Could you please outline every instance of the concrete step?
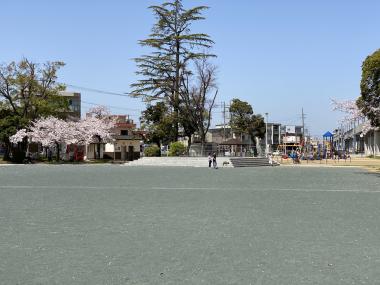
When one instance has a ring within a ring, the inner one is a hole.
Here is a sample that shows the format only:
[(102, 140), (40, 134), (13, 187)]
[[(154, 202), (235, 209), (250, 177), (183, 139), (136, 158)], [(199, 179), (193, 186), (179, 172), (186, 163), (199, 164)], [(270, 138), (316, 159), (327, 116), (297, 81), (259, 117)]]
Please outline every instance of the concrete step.
[[(125, 166), (151, 166), (184, 167), (208, 167), (208, 161), (207, 157), (144, 157), (138, 160), (126, 163)], [(233, 158), (223, 157), (217, 157), (218, 167), (261, 167), (272, 166), (269, 162), (268, 158), (251, 158), (237, 157)], [(273, 166), (279, 165), (277, 162), (273, 162)]]
[(270, 164), (268, 158), (231, 158), (231, 162), (234, 168), (235, 167), (262, 167), (273, 166), (277, 166), (280, 165), (276, 162), (273, 162), (273, 165)]
[[(145, 157), (138, 160), (126, 163), (125, 166), (163, 166), (184, 167), (208, 167), (208, 157)], [(217, 160), (220, 167), (233, 167), (229, 159), (230, 158), (218, 158)], [(229, 162), (225, 164), (222, 162)]]

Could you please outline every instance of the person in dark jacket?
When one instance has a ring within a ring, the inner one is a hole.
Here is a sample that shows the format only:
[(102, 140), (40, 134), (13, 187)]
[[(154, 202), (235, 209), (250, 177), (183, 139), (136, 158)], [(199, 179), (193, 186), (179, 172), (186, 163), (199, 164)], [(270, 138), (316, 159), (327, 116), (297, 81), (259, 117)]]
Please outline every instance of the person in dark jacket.
[(213, 159), (212, 157), (213, 166), (216, 170), (217, 167), (216, 154), (217, 153), (213, 153)]

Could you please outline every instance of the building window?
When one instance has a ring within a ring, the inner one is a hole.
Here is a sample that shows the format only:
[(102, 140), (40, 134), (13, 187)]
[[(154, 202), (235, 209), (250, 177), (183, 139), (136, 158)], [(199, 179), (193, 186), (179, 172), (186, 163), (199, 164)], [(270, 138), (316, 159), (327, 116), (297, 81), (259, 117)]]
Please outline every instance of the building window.
[(128, 130), (121, 130), (121, 135), (126, 136), (128, 136)]

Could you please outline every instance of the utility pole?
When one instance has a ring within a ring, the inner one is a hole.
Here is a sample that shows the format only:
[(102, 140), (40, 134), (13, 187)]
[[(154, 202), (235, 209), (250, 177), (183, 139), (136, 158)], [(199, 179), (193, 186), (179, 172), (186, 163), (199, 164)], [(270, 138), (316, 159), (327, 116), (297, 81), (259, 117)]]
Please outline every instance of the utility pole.
[(265, 145), (265, 153), (267, 157), (268, 155), (268, 114), (267, 112), (265, 113), (266, 119), (266, 123), (265, 121), (266, 128), (265, 143), (266, 147)]
[(305, 115), (302, 107), (302, 133), (303, 143), (304, 141), (303, 145), (304, 147), (306, 142), (305, 137)]
[(223, 110), (223, 143), (226, 139), (226, 108), (225, 101), (222, 102)]
[(303, 140), (305, 137), (305, 123), (304, 125), (305, 115), (302, 107), (302, 130)]

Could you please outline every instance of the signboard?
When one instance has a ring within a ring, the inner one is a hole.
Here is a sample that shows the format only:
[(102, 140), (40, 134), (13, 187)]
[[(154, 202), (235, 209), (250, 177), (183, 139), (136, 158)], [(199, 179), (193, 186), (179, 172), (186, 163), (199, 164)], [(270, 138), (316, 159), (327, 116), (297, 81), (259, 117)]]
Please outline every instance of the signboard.
[(286, 133), (296, 134), (295, 133), (295, 126), (286, 126)]
[(284, 137), (285, 144), (286, 143), (297, 143), (297, 139), (296, 136), (286, 136), (288, 137)]

